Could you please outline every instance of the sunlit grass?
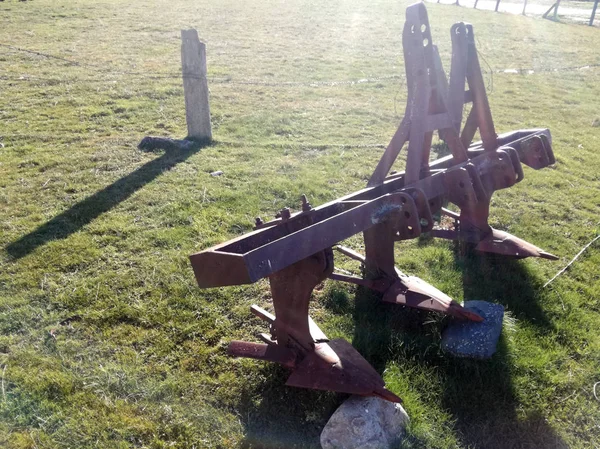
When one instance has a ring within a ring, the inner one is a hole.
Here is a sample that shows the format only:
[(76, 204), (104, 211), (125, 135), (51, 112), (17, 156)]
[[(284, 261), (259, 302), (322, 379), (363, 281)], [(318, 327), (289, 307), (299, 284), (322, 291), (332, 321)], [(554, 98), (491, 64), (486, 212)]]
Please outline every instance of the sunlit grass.
[[(115, 0), (100, 2), (36, 0), (0, 3), (0, 43), (62, 57), (77, 64), (0, 46), (0, 204), (0, 370), (4, 383), (0, 398), (0, 446), (9, 448), (50, 447), (317, 447), (320, 429), (344, 396), (284, 387), (286, 372), (277, 366), (228, 358), (224, 349), (231, 339), (253, 340), (266, 329), (248, 312), (251, 303), (270, 308), (268, 284), (210, 290), (197, 289), (187, 255), (250, 230), (256, 216), (267, 218), (283, 207), (299, 208), (302, 192), (316, 205), (363, 187), (400, 120), (406, 97), (401, 38), (405, 3), (388, 0), (319, 2), (156, 1), (150, 2)], [(599, 246), (593, 245), (570, 270), (545, 289), (541, 285), (599, 232), (600, 192), (600, 68), (600, 35), (596, 29), (428, 3), (433, 36), (449, 69), (451, 23), (462, 20), (473, 23), (498, 132), (539, 126), (552, 129), (557, 166), (537, 172), (526, 168), (525, 181), (493, 196), (491, 223), (563, 257), (560, 262), (459, 258), (452, 243), (424, 239), (397, 244), (397, 261), (402, 270), (423, 277), (458, 300), (480, 299), (502, 303), (510, 314), (496, 357), (486, 362), (456, 360), (441, 352), (438, 341), (447, 319), (379, 304), (365, 292), (327, 282), (311, 302), (311, 314), (330, 337), (346, 337), (382, 373), (391, 390), (403, 398), (412, 422), (406, 447), (589, 448), (600, 439), (600, 407), (591, 390), (600, 375)], [(142, 153), (135, 147), (145, 135), (186, 136), (180, 69), (179, 29), (195, 26), (207, 45), (215, 144), (185, 155)], [(532, 69), (529, 75), (497, 73), (505, 69)], [(364, 83), (319, 84), (314, 81), (354, 81), (372, 79)], [(343, 269), (359, 271), (355, 264), (343, 262)], [(359, 236), (348, 243), (360, 249)]]

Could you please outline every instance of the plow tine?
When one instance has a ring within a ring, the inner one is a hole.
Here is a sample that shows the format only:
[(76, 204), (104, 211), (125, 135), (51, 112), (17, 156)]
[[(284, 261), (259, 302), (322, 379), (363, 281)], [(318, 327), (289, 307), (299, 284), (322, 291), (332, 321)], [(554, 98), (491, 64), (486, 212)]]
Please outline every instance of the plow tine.
[(275, 344), (266, 344), (238, 341), (232, 341), (228, 347), (228, 354), (237, 357), (243, 357), (275, 362), (291, 368), (295, 366), (296, 356), (293, 351)]
[(384, 388), (379, 387), (381, 388), (374, 388), (374, 390), (372, 396), (376, 396), (388, 401), (396, 403), (402, 403), (402, 399), (390, 391)]
[(547, 252), (543, 250), (539, 250), (539, 257), (542, 258), (550, 260), (558, 260), (559, 258), (559, 257), (553, 254)]
[(366, 260), (365, 256), (357, 252), (350, 248), (340, 245), (335, 245), (334, 249), (350, 258), (358, 261), (364, 264)]
[(265, 321), (266, 321), (272, 325), (275, 320), (275, 316), (260, 307), (256, 305), (252, 305), (251, 308), (251, 312), (256, 316)]
[(468, 309), (453, 301), (449, 308), (449, 314), (457, 318), (477, 322), (481, 322), (485, 319), (478, 314)]

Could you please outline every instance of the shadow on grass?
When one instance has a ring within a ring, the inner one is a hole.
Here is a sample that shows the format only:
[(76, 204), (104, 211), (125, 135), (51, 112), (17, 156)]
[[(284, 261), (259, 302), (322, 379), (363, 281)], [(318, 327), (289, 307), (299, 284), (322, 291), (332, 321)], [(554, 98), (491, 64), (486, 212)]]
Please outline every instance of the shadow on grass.
[(241, 447), (245, 449), (320, 449), (320, 434), (325, 424), (333, 412), (347, 396), (331, 392), (289, 387), (284, 384), (292, 371), (271, 363), (266, 363), (261, 370), (261, 376), (264, 380), (258, 384), (249, 386), (239, 404), (236, 408), (240, 415), (240, 419), (245, 428), (245, 438)]
[[(468, 447), (492, 449), (535, 448), (557, 449), (568, 447), (547, 423), (541, 411), (535, 411), (525, 415), (518, 413), (520, 403), (513, 381), (513, 363), (506, 339), (506, 330), (504, 330), (497, 347), (497, 351), (490, 360), (480, 361), (447, 357), (443, 366), (444, 386), (442, 404), (456, 420), (455, 425), (460, 440)], [(455, 247), (455, 263), (462, 273), (465, 300), (477, 299), (502, 303), (516, 317), (547, 329), (554, 328), (538, 303), (538, 284), (523, 262), (492, 254), (478, 253), (467, 245), (457, 243)]]
[(532, 412), (524, 416), (518, 413), (519, 403), (513, 382), (511, 358), (504, 333), (499, 340), (496, 354), (488, 361), (479, 361), (458, 359), (449, 357), (443, 371), (444, 383), (442, 405), (456, 420), (454, 425), (458, 438), (466, 447), (492, 449), (556, 449), (568, 447), (550, 426), (540, 411)]
[[(440, 424), (452, 430), (462, 447), (494, 449), (531, 448), (558, 449), (568, 447), (547, 423), (541, 410), (527, 414), (519, 413), (521, 407), (514, 383), (513, 363), (504, 332), (493, 359), (482, 361), (455, 358), (440, 351), (440, 341), (443, 327), (452, 319), (436, 314), (384, 303), (371, 290), (359, 287), (352, 299), (344, 289), (332, 288), (323, 299), (324, 306), (334, 315), (343, 316), (351, 315), (354, 325), (353, 346), (381, 374), (391, 360), (400, 365), (407, 362), (418, 374), (420, 365), (425, 373), (438, 372), (440, 381), (428, 384), (426, 379), (415, 379), (419, 387), (439, 390), (433, 396), (436, 403), (431, 405), (449, 413), (454, 421)], [(261, 384), (249, 386), (237, 409), (246, 430), (243, 448), (319, 448), (319, 436), (327, 420), (347, 395), (294, 388), (285, 386), (289, 371), (277, 365), (267, 363), (262, 370)], [(517, 317), (548, 329), (553, 327), (537, 302), (536, 281), (522, 262), (491, 255), (457, 251), (455, 255), (456, 267), (462, 274), (466, 298), (497, 301), (503, 304)], [(433, 443), (428, 436), (421, 440), (418, 432), (405, 439), (405, 447), (428, 448)], [(419, 419), (430, 418), (427, 414)]]
[(456, 242), (454, 250), (455, 264), (462, 274), (464, 294), (466, 300), (481, 300), (498, 302), (505, 306), (515, 318), (527, 321), (539, 327), (549, 330), (555, 328), (539, 304), (542, 284), (535, 277), (524, 262), (491, 253), (479, 253), (470, 246)]
[(444, 318), (440, 316), (433, 316), (426, 312), (392, 304), (383, 303), (377, 294), (366, 288), (360, 287), (356, 290), (353, 314), (355, 327), (352, 344), (369, 363), (381, 374), (386, 368), (388, 361), (395, 358), (395, 349), (399, 347), (417, 353), (423, 353), (440, 339), (438, 322)]
[[(178, 150), (170, 149), (159, 157), (145, 164), (126, 176), (76, 204), (69, 209), (39, 227), (30, 233), (11, 243), (5, 248), (8, 254), (15, 260), (23, 257), (50, 241), (64, 239), (76, 232), (102, 214), (108, 211), (129, 197), (135, 192), (153, 180), (165, 171), (184, 161), (204, 147), (209, 144), (197, 142), (184, 149)], [(153, 148), (153, 152), (159, 148)]]
[[(353, 315), (355, 327), (353, 345), (381, 374), (390, 360), (402, 366), (403, 360), (417, 370), (420, 365), (424, 373), (437, 371), (442, 382), (442, 387), (436, 397), (441, 408), (452, 416), (457, 438), (463, 447), (492, 449), (531, 448), (559, 449), (568, 447), (546, 421), (541, 411), (532, 411), (527, 414), (519, 413), (520, 403), (514, 384), (513, 363), (504, 331), (499, 342), (496, 354), (489, 360), (481, 361), (455, 358), (441, 351), (440, 342), (443, 327), (451, 318), (407, 308), (381, 303), (371, 291), (359, 288), (356, 293)], [(500, 302), (516, 317), (547, 329), (554, 327), (538, 303), (537, 282), (524, 263), (489, 254), (479, 254), (458, 245), (455, 254), (456, 268), (462, 272), (465, 298)], [(421, 441), (418, 436), (411, 436), (405, 440), (405, 447), (429, 447), (431, 441)], [(427, 388), (422, 379), (416, 379), (420, 388)], [(434, 382), (430, 388), (441, 388)]]

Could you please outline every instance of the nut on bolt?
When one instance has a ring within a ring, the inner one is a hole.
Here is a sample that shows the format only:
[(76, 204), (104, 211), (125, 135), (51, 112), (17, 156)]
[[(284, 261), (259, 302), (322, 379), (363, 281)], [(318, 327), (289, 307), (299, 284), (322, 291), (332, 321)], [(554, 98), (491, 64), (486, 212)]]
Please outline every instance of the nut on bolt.
[(280, 212), (274, 217), (279, 218), (283, 221), (287, 220), (291, 217), (291, 213), (289, 208), (284, 208), (280, 210)]
[(311, 210), (312, 208), (311, 204), (308, 201), (306, 195), (303, 194), (301, 197), (302, 205), (302, 210), (303, 212), (307, 212)]

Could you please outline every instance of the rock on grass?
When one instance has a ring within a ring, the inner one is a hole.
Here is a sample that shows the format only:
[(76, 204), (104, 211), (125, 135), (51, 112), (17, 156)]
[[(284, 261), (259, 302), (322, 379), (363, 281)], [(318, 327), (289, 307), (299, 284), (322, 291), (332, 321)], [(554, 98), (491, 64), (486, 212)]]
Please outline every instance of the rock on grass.
[(459, 321), (455, 321), (446, 328), (442, 337), (442, 348), (446, 351), (456, 356), (461, 357), (480, 359), (484, 359), (491, 358), (496, 351), (497, 344), (502, 330), (502, 325), (504, 313), (504, 309), (502, 305), (491, 303), (484, 301), (466, 301), (464, 307), (477, 313), (484, 318), (484, 322)]
[(376, 397), (370, 397), (352, 396), (341, 405), (330, 418), (321, 434), (320, 441), (323, 449), (384, 449), (398, 447), (400, 441), (404, 434), (409, 418), (402, 406)]

